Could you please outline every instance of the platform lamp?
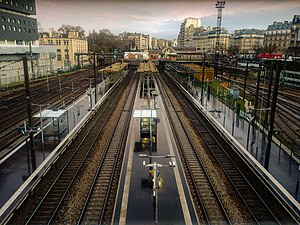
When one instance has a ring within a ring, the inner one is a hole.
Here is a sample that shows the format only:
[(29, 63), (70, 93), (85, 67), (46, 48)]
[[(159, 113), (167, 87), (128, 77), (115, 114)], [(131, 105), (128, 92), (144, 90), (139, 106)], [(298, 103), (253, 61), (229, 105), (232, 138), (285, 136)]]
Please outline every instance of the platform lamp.
[(252, 122), (255, 118), (255, 116), (248, 115), (246, 117), (248, 122), (248, 126), (247, 137), (247, 141), (246, 148), (248, 151), (249, 142), (250, 130), (250, 126)]
[[(176, 165), (175, 161), (169, 161), (169, 163), (168, 165), (160, 164), (156, 162), (155, 162), (148, 164), (147, 165), (145, 161), (143, 161), (143, 166), (152, 168), (153, 172), (153, 181), (152, 179), (153, 185), (153, 198), (155, 198), (155, 224), (158, 224), (158, 197), (159, 179), (159, 173), (158, 168), (161, 167), (175, 167)], [(159, 159), (160, 158), (170, 158), (175, 157), (175, 155), (171, 155), (155, 156), (143, 154), (139, 154), (139, 157), (150, 158), (150, 159), (153, 158)]]

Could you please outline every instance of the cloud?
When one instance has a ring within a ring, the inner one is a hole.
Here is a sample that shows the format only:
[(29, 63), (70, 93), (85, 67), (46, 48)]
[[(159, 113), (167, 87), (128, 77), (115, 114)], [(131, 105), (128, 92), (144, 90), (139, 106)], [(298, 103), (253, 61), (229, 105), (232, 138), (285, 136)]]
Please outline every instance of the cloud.
[[(58, 28), (63, 24), (78, 25), (83, 27), (86, 31), (94, 29), (98, 30), (107, 28), (116, 35), (124, 31), (133, 32), (140, 32), (161, 38), (165, 38), (172, 39), (177, 37), (181, 23), (185, 18), (190, 17), (201, 18), (202, 23), (205, 27), (210, 26), (216, 26), (217, 22), (217, 11), (215, 7), (216, 0), (207, 0), (203, 1), (195, 0), (146, 0), (84, 0), (37, 0), (37, 19), (46, 30), (50, 27)], [(226, 5), (223, 11), (222, 26), (226, 27), (230, 32), (236, 29), (245, 28), (252, 28), (265, 29), (276, 20), (277, 21), (291, 20), (294, 14), (299, 14), (300, 10), (300, 2), (288, 0), (283, 1), (275, 0), (253, 0), (249, 1), (241, 0), (226, 0)]]
[[(275, 21), (291, 21), (294, 15), (300, 13), (300, 7), (298, 3), (298, 7), (288, 8), (283, 9), (283, 8), (276, 7), (271, 10), (269, 9), (264, 9), (252, 11), (238, 11), (234, 13), (228, 14), (223, 13), (222, 20), (222, 27), (228, 28), (229, 33), (237, 29), (247, 28), (249, 29), (253, 28), (260, 29), (267, 29), (268, 25), (271, 25)], [(211, 16), (202, 17), (202, 25), (205, 27), (209, 26), (213, 26), (213, 27), (217, 26), (217, 20), (216, 15), (209, 15)]]

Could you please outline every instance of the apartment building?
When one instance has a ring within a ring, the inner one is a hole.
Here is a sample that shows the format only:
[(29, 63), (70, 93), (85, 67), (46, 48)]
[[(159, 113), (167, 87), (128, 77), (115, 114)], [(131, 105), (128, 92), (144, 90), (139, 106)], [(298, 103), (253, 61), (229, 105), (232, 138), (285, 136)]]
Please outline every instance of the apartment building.
[(141, 33), (134, 33), (129, 35), (128, 36), (126, 42), (130, 44), (130, 50), (133, 51), (142, 51), (150, 49), (152, 49), (152, 46), (157, 44), (155, 43), (153, 43), (150, 35), (145, 35)]
[[(215, 52), (216, 48), (217, 38), (217, 28), (215, 27), (209, 27), (205, 30), (197, 33), (196, 32), (193, 38), (193, 47), (196, 47), (199, 52), (206, 53), (211, 53)], [(228, 32), (225, 28), (221, 28), (219, 39), (219, 50), (222, 54), (223, 53), (227, 52), (229, 40), (229, 36)]]
[(289, 49), (289, 53), (295, 56), (298, 56), (299, 58), (300, 52), (300, 15), (294, 15), (291, 25), (291, 35)]
[(249, 58), (253, 58), (256, 54), (260, 53), (264, 45), (264, 36), (265, 30), (253, 29), (240, 29), (235, 31), (230, 35), (229, 40), (229, 45), (228, 49), (230, 54), (238, 54), (242, 57)]
[(287, 21), (282, 22), (278, 22), (274, 21), (272, 25), (269, 25), (265, 33), (264, 42), (265, 51), (269, 53), (285, 54), (287, 51), (290, 45), (291, 39), (291, 31), (292, 23)]
[(177, 40), (178, 44), (178, 47), (192, 47), (193, 45), (193, 37), (196, 29), (200, 27), (201, 27), (201, 19), (199, 18), (194, 18), (188, 17), (190, 18), (186, 18), (181, 24), (180, 29)]
[(152, 42), (151, 46), (152, 44), (152, 49), (158, 49), (158, 39), (156, 37), (152, 37), (151, 42)]

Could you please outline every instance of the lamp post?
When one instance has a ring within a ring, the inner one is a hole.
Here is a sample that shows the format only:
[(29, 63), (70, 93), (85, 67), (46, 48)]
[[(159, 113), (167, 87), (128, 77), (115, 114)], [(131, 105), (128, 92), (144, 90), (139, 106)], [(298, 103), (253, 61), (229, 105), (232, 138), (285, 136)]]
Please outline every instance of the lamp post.
[(97, 102), (97, 79), (96, 64), (96, 55), (94, 51), (93, 53), (93, 65), (94, 79), (95, 93), (95, 105)]
[(283, 130), (273, 130), (274, 134), (276, 134), (280, 133), (280, 137), (279, 150), (279, 157), (280, 155), (282, 145), (283, 135)]
[[(175, 161), (169, 161), (169, 164), (167, 165), (160, 164), (156, 162), (150, 163), (151, 164), (146, 164), (144, 160), (143, 162), (143, 166), (152, 168), (151, 171), (151, 177), (152, 175), (153, 174), (153, 180), (152, 178), (153, 186), (153, 198), (155, 198), (155, 224), (158, 224), (158, 200), (159, 178), (159, 174), (158, 167), (174, 167), (176, 166)], [(155, 156), (143, 154), (139, 154), (140, 157), (150, 158), (157, 158), (155, 159), (162, 158), (170, 158), (175, 157), (175, 155), (171, 155)], [(153, 170), (153, 173), (152, 172)]]
[(72, 104), (74, 108), (75, 97), (74, 93), (75, 89), (76, 89), (78, 88), (74, 88), (74, 82), (72, 81), (71, 87), (66, 87), (63, 89), (70, 89), (72, 91), (72, 95), (71, 100), (72, 98)]
[(248, 125), (247, 140), (246, 148), (248, 151), (249, 142), (250, 130), (250, 126), (252, 122), (255, 118), (254, 116), (249, 115), (249, 117), (246, 117), (248, 121)]
[(92, 85), (92, 79), (95, 79), (93, 78), (86, 78), (89, 79), (90, 83), (90, 86), (87, 90), (87, 94), (89, 97), (89, 110), (87, 111), (91, 111), (92, 109), (92, 96), (93, 92)]

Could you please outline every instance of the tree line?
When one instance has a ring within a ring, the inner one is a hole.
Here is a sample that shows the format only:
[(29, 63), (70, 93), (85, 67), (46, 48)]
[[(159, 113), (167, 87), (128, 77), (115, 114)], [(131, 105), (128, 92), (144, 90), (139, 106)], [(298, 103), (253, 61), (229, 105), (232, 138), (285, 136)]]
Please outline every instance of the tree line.
[[(85, 30), (80, 26), (75, 26), (62, 24), (57, 31), (60, 37), (67, 38), (69, 32), (73, 31), (78, 32), (79, 38), (86, 38), (88, 42), (88, 49), (95, 52), (100, 53), (113, 53), (125, 51), (128, 51), (135, 48), (135, 44), (134, 40), (130, 40), (129, 36), (135, 35), (139, 35), (136, 33), (132, 33), (124, 32), (117, 35), (113, 34), (109, 29), (102, 29), (98, 31), (98, 32), (94, 30), (90, 31), (86, 37)], [(48, 35), (49, 37), (49, 32), (40, 32), (40, 35)]]

